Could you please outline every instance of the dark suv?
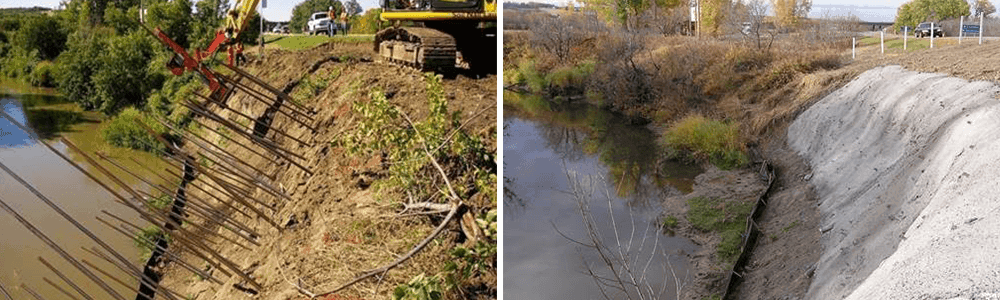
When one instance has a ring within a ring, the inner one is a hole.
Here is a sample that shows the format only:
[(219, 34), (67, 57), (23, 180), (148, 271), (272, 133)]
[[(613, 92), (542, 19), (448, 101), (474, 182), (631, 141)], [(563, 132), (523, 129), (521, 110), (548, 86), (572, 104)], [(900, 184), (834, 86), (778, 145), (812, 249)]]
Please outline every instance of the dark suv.
[[(925, 22), (926, 23), (921, 23), (915, 28), (914, 33), (915, 37), (919, 38), (931, 36), (931, 23)], [(933, 33), (935, 37), (943, 37), (944, 33), (942, 29), (939, 24), (935, 24), (933, 29)]]

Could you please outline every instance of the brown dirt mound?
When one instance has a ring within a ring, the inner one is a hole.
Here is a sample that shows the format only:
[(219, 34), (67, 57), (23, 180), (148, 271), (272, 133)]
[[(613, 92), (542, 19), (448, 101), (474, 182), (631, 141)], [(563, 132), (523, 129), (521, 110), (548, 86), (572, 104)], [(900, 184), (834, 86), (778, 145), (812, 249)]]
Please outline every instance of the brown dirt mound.
[[(272, 124), (273, 128), (304, 138), (313, 144), (307, 147), (289, 139), (276, 138), (278, 143), (307, 158), (305, 164), (316, 174), (309, 176), (300, 169), (285, 162), (272, 164), (242, 148), (231, 144), (224, 144), (230, 152), (247, 160), (269, 174), (277, 175), (273, 185), (285, 190), (293, 201), (276, 198), (258, 190), (255, 194), (260, 200), (274, 204), (275, 210), (264, 210), (283, 227), (281, 232), (261, 219), (251, 219), (232, 213), (235, 217), (260, 233), (259, 246), (246, 249), (222, 242), (215, 249), (243, 268), (264, 287), (255, 294), (236, 288), (250, 286), (235, 276), (227, 278), (217, 270), (211, 270), (210, 274), (222, 278), (225, 284), (216, 285), (174, 265), (166, 269), (163, 285), (195, 299), (305, 299), (295, 285), (315, 293), (325, 292), (351, 280), (362, 272), (379, 267), (397, 259), (430, 233), (440, 222), (443, 215), (398, 217), (398, 202), (405, 202), (406, 194), (384, 193), (378, 196), (366, 186), (372, 179), (363, 174), (376, 173), (386, 162), (380, 157), (349, 157), (342, 148), (332, 143), (354, 129), (358, 117), (350, 107), (353, 102), (369, 99), (369, 91), (382, 90), (391, 103), (400, 107), (417, 121), (428, 115), (425, 75), (412, 69), (375, 62), (370, 44), (329, 43), (309, 50), (294, 52), (268, 49), (263, 58), (256, 58), (257, 48), (246, 51), (253, 57), (245, 69), (279, 89), (293, 85), (308, 74), (329, 78), (329, 85), (301, 103), (314, 111), (318, 131), (313, 133), (279, 113)], [(472, 120), (465, 128), (467, 133), (480, 137), (495, 154), (496, 150), (496, 75), (478, 79), (459, 74), (455, 78), (442, 80), (450, 111), (461, 111), (460, 120)], [(455, 221), (450, 227), (419, 254), (378, 279), (365, 280), (326, 299), (387, 299), (393, 288), (422, 273), (432, 275), (439, 272), (461, 233)], [(265, 105), (239, 93), (228, 101), (230, 106), (256, 116), (266, 109)], [(487, 295), (496, 296), (496, 273), (485, 276)], [(492, 199), (466, 199), (476, 209), (489, 208)], [(187, 253), (183, 253), (186, 260), (202, 268), (209, 265)], [(240, 119), (230, 112), (216, 109), (216, 113), (234, 120)], [(303, 84), (299, 83), (291, 93), (296, 96)], [(221, 139), (216, 135), (209, 135), (210, 140)]]

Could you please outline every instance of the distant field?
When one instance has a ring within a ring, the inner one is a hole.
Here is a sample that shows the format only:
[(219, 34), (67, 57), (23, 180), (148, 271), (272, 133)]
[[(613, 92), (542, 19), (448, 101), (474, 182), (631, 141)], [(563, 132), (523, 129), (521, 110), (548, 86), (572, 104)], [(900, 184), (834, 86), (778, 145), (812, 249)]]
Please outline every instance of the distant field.
[(374, 41), (374, 35), (369, 34), (361, 35), (356, 34), (346, 35), (339, 35), (332, 37), (321, 35), (285, 35), (265, 34), (265, 44), (277, 46), (289, 50), (301, 50), (310, 48), (329, 41), (349, 43), (364, 43)]

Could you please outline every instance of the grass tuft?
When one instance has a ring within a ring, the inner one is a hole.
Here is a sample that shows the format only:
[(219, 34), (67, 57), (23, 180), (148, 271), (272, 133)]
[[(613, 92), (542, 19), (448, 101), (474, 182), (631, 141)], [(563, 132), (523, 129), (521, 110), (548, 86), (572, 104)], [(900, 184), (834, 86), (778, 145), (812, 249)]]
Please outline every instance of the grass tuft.
[(722, 169), (730, 169), (744, 166), (750, 161), (745, 152), (745, 147), (741, 142), (739, 130), (739, 125), (734, 122), (724, 122), (707, 118), (703, 116), (695, 114), (686, 117), (676, 122), (668, 128), (664, 136), (664, 142), (668, 147), (690, 151), (696, 158), (705, 159)]
[(716, 250), (717, 255), (722, 262), (733, 263), (739, 255), (740, 245), (742, 241), (742, 236), (746, 230), (746, 219), (752, 209), (752, 203), (746, 203), (738, 201), (728, 201), (721, 199), (714, 199), (703, 197), (695, 197), (687, 201), (689, 206), (687, 217), (694, 227), (701, 230), (717, 232), (721, 235), (722, 239)]

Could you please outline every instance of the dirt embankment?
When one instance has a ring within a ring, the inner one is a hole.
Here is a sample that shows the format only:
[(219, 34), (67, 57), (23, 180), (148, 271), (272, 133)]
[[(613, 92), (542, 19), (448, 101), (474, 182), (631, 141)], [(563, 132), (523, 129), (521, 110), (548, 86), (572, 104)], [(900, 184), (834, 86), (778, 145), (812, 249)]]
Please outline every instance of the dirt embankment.
[[(283, 190), (291, 199), (277, 198), (258, 190), (252, 195), (275, 208), (263, 210), (282, 227), (277, 229), (261, 218), (250, 218), (228, 211), (232, 216), (258, 232), (260, 245), (248, 249), (224, 242), (217, 243), (216, 250), (234, 262), (262, 285), (263, 289), (252, 289), (237, 276), (226, 277), (186, 251), (181, 254), (184, 259), (225, 280), (221, 286), (174, 265), (165, 270), (163, 285), (196, 299), (304, 299), (300, 288), (315, 293), (325, 292), (348, 282), (363, 271), (377, 268), (397, 259), (430, 233), (442, 220), (443, 214), (399, 216), (400, 202), (407, 202), (407, 194), (399, 192), (377, 192), (369, 187), (373, 180), (380, 180), (389, 161), (382, 155), (351, 157), (340, 142), (354, 130), (360, 117), (351, 107), (357, 101), (368, 101), (372, 90), (382, 90), (391, 104), (397, 106), (417, 122), (428, 117), (427, 84), (422, 73), (410, 69), (373, 62), (371, 44), (345, 44), (331, 43), (308, 50), (296, 52), (268, 50), (263, 59), (252, 59), (245, 69), (279, 89), (290, 87), (292, 95), (302, 95), (301, 89), (311, 89), (300, 103), (314, 111), (317, 131), (313, 132), (281, 114), (274, 116), (272, 128), (306, 140), (309, 146), (273, 134), (278, 144), (306, 158), (302, 163), (316, 174), (310, 176), (301, 169), (282, 160), (274, 164), (214, 134), (207, 137), (275, 178), (273, 185)], [(443, 80), (443, 91), (450, 111), (461, 111), (459, 119), (468, 121), (462, 129), (485, 142), (485, 148), (496, 152), (496, 76), (473, 78), (460, 74), (454, 78)], [(332, 299), (386, 299), (395, 287), (423, 272), (429, 276), (442, 271), (444, 262), (453, 259), (449, 251), (464, 240), (456, 221), (420, 253), (377, 279), (365, 280), (327, 298)], [(256, 116), (265, 111), (267, 105), (237, 93), (227, 104), (231, 107)], [(495, 274), (481, 277), (480, 287), (471, 289), (473, 298), (495, 295), (496, 281)], [(496, 204), (479, 193), (465, 201), (475, 210), (494, 208)], [(235, 113), (216, 108), (214, 112), (233, 120), (241, 119)], [(196, 197), (209, 198), (200, 191), (193, 191)], [(297, 82), (307, 76), (313, 83)], [(211, 192), (202, 182), (194, 182)], [(327, 86), (313, 84), (320, 80)]]
[[(942, 242), (947, 240), (988, 241), (988, 237), (955, 233), (955, 237), (923, 233), (923, 242), (915, 241), (913, 229), (926, 226), (913, 221), (931, 215), (956, 217), (954, 213), (933, 212), (932, 205), (916, 205), (916, 200), (929, 201), (929, 195), (907, 198), (902, 196), (908, 189), (918, 189), (917, 182), (896, 176), (903, 173), (913, 175), (913, 180), (927, 180), (926, 168), (916, 169), (925, 173), (909, 174), (929, 158), (923, 152), (947, 143), (963, 144), (955, 141), (944, 142), (945, 135), (956, 130), (934, 124), (903, 119), (947, 117), (948, 109), (961, 109), (959, 102), (972, 100), (954, 96), (959, 92), (980, 87), (979, 92), (990, 94), (984, 83), (965, 83), (943, 75), (900, 72), (893, 78), (871, 78), (857, 90), (850, 96), (840, 96), (841, 106), (855, 105), (852, 111), (840, 110), (835, 114), (827, 103), (826, 123), (810, 127), (827, 134), (817, 138), (818, 131), (802, 133), (803, 128), (795, 129), (799, 145), (814, 145), (803, 149), (792, 149), (792, 135), (786, 135), (790, 120), (776, 126), (771, 136), (762, 142), (764, 152), (778, 167), (778, 180), (760, 224), (766, 235), (774, 234), (776, 238), (760, 239), (737, 294), (739, 299), (840, 299), (858, 287), (853, 297), (873, 299), (893, 296), (902, 298), (973, 296), (988, 285), (981, 280), (958, 280), (984, 277), (978, 266), (969, 270), (977, 275), (957, 276), (953, 267), (984, 265), (975, 247), (964, 249), (948, 258), (931, 255), (916, 257), (913, 251), (948, 248), (954, 253), (962, 242)], [(859, 59), (819, 77), (832, 81), (829, 86), (840, 87), (866, 70), (889, 65), (901, 65), (910, 71), (939, 72), (964, 79), (1000, 81), (1000, 72), (991, 61), (1000, 55), (1000, 49), (992, 45), (974, 45), (964, 44), (908, 53), (878, 54), (878, 46), (859, 49)], [(949, 229), (970, 230), (957, 225), (979, 226), (980, 215), (948, 223)], [(859, 181), (852, 183), (820, 178), (818, 168), (834, 168), (829, 165), (838, 165), (828, 176)], [(908, 260), (929, 262), (936, 259), (949, 267), (930, 268), (924, 263), (903, 263)], [(799, 106), (802, 111), (824, 98), (825, 92)], [(868, 141), (872, 149), (861, 149), (856, 145), (864, 136), (879, 142)], [(921, 136), (910, 136), (916, 128), (937, 128)], [(877, 98), (870, 98), (878, 87), (892, 92)], [(804, 124), (821, 114), (796, 115)], [(912, 107), (923, 104), (937, 105), (926, 112)], [(946, 206), (966, 205), (975, 201), (963, 200)], [(926, 279), (935, 277), (948, 279), (932, 284)], [(846, 130), (850, 126), (865, 130), (865, 134)], [(964, 170), (956, 174), (970, 181), (964, 174), (974, 174)], [(949, 285), (948, 281), (965, 281), (964, 285)], [(984, 127), (987, 122), (965, 120)], [(982, 150), (981, 144), (963, 151)], [(899, 144), (899, 150), (881, 144)], [(832, 196), (833, 191), (840, 191), (840, 198)], [(918, 287), (907, 292), (902, 286)], [(966, 115), (950, 114), (956, 120)], [(851, 214), (846, 209), (863, 213)]]

